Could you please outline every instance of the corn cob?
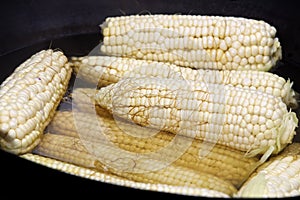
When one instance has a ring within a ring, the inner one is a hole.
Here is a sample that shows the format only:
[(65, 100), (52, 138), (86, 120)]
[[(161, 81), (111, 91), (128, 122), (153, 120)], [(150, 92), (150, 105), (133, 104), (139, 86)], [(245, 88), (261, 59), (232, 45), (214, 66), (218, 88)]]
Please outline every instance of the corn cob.
[(257, 171), (248, 179), (235, 196), (238, 197), (253, 197), (260, 198), (265, 197), (272, 198), (298, 196), (300, 195), (300, 143), (294, 143), (289, 146), (280, 154), (272, 158), (257, 169)]
[(261, 154), (268, 156), (271, 152), (275, 154), (281, 151), (286, 145), (292, 141), (298, 121), (295, 113), (288, 111), (286, 105), (282, 102), (280, 98), (262, 92), (243, 89), (226, 85), (209, 84), (188, 82), (178, 80), (158, 78), (145, 78), (129, 78), (99, 89), (99, 91), (95, 96), (97, 103), (102, 107), (107, 109), (114, 115), (141, 125), (161, 130), (218, 143), (246, 152), (250, 156)]
[[(49, 126), (48, 132), (84, 139), (95, 142), (103, 143), (101, 138), (96, 131), (98, 126), (101, 126), (106, 131), (103, 131), (108, 140), (118, 147), (127, 151), (141, 154), (145, 154), (158, 151), (163, 148), (168, 147), (174, 138), (174, 134), (166, 132), (157, 132), (155, 136), (149, 138), (139, 137), (133, 137), (144, 135), (152, 131), (138, 126), (134, 126), (124, 122), (117, 121), (105, 114), (102, 117), (100, 113), (96, 121), (91, 114), (83, 113), (74, 113), (67, 111), (62, 112), (57, 112)], [(215, 145), (211, 149), (207, 144), (200, 141), (194, 140), (182, 155), (177, 158), (177, 151), (166, 151), (160, 156), (174, 159), (174, 164), (211, 174), (228, 181), (238, 187), (259, 164), (258, 158), (248, 158), (244, 157), (244, 153), (221, 145)], [(210, 150), (209, 153), (204, 156), (200, 157), (200, 151), (204, 152), (206, 150)], [(182, 136), (178, 136), (177, 141), (186, 141), (186, 138)], [(77, 115), (78, 119), (74, 122), (73, 114)], [(77, 129), (84, 130), (84, 135)], [(76, 121), (81, 121), (75, 126)]]
[[(158, 184), (164, 184), (197, 188), (205, 188), (218, 191), (226, 194), (231, 195), (237, 192), (235, 187), (229, 183), (212, 175), (203, 173), (183, 167), (172, 165), (172, 164), (161, 170), (147, 173), (132, 173), (116, 170), (113, 168), (108, 168), (99, 161), (85, 149), (85, 147), (80, 139), (66, 136), (51, 134), (45, 134), (40, 144), (35, 148), (34, 153), (77, 165), (98, 170), (102, 172), (111, 173), (125, 178), (131, 180), (143, 183)], [(103, 151), (105, 151), (108, 159), (112, 157), (118, 158), (119, 156), (106, 145), (105, 144), (97, 145)], [(160, 161), (153, 161), (151, 165), (161, 164)]]
[(71, 73), (71, 68), (67, 62), (67, 59), (62, 52), (50, 50), (43, 50), (35, 54), (15, 69), (15, 71), (1, 84), (0, 95), (0, 145), (2, 149), (16, 154), (20, 154), (28, 152), (36, 146), (39, 142), (44, 129), (50, 121), (67, 88)]
[(106, 86), (110, 84), (118, 82), (121, 78), (136, 77), (144, 77), (146, 76), (189, 80), (209, 83), (224, 84), (230, 84), (235, 86), (254, 89), (268, 93), (282, 98), (287, 105), (292, 108), (297, 108), (297, 101), (295, 97), (295, 92), (292, 88), (293, 83), (273, 73), (260, 71), (246, 70), (240, 71), (242, 70), (209, 70), (185, 68), (172, 64), (146, 60), (139, 60), (131, 58), (127, 58), (108, 56), (86, 56), (82, 57), (72, 57), (70, 62), (75, 72), (83, 79), (99, 87)]
[(125, 186), (133, 188), (148, 190), (155, 191), (170, 193), (185, 195), (195, 196), (212, 197), (229, 197), (229, 195), (214, 190), (210, 190), (205, 188), (191, 188), (179, 186), (166, 185), (162, 184), (149, 184), (130, 181), (112, 174), (106, 173), (83, 167), (64, 162), (54, 159), (30, 153), (22, 154), (21, 157), (28, 160), (38, 164), (70, 174), (81, 177), (97, 181)]
[(178, 15), (130, 15), (132, 16), (108, 17), (101, 26), (103, 37), (103, 43), (101, 47), (101, 52), (110, 55), (167, 62), (182, 66), (200, 69), (238, 70), (245, 69), (250, 70), (267, 71), (271, 69), (282, 56), (280, 43), (276, 35), (276, 29), (265, 21), (235, 17), (207, 16)]

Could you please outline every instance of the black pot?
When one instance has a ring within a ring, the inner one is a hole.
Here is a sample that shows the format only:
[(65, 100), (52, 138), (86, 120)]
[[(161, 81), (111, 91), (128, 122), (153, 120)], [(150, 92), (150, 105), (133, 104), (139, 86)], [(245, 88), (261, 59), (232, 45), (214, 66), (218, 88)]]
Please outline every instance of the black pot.
[[(300, 55), (300, 22), (299, 24), (300, 14), (297, 4), (287, 0), (283, 1), (243, 0), (225, 0), (221, 1), (215, 0), (147, 0), (117, 0), (113, 1), (87, 0), (67, 1), (69, 0), (51, 1), (25, 0), (14, 1), (10, 0), (0, 5), (0, 19), (1, 23), (0, 34), (0, 64), (1, 68), (0, 83), (23, 61), (39, 50), (51, 47), (62, 49), (67, 56), (75, 55), (76, 56), (85, 55), (98, 44), (101, 39), (99, 24), (108, 16), (127, 15), (141, 13), (170, 13), (233, 16), (239, 16), (265, 20), (277, 28), (278, 34), (283, 50), (283, 58), (279, 66), (274, 72), (284, 77), (293, 80), (295, 90), (300, 91)], [(59, 197), (59, 193), (70, 198), (80, 195), (96, 198), (105, 198), (103, 195), (113, 198), (121, 194), (121, 198), (131, 197), (143, 198), (147, 197), (154, 198), (160, 197), (167, 198), (193, 198), (184, 196), (133, 189), (84, 179), (38, 165), (0, 150), (0, 156), (1, 162), (0, 166), (1, 198), (19, 195), (28, 198), (37, 195), (37, 190), (47, 196)]]

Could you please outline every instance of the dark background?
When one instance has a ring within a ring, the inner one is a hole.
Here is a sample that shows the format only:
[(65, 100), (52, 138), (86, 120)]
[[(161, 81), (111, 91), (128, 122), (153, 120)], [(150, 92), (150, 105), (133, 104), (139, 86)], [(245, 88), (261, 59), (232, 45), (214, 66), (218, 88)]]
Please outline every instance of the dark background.
[[(239, 16), (265, 20), (277, 28), (278, 34), (283, 50), (283, 58), (279, 68), (275, 72), (286, 78), (290, 78), (294, 81), (296, 90), (300, 91), (300, 81), (298, 77), (300, 73), (300, 25), (299, 21), (300, 17), (299, 7), (296, 1), (283, 0), (279, 1), (247, 0), (134, 0), (69, 0), (46, 1), (32, 0), (24, 0), (16, 1), (10, 0), (0, 4), (0, 83), (12, 72), (15, 67), (40, 49), (51, 47), (60, 48), (68, 55), (82, 55), (86, 54), (99, 43), (101, 38), (99, 25), (104, 21), (105, 17), (110, 16), (144, 13), (170, 13), (233, 16)], [(154, 198), (164, 198), (181, 199), (190, 197), (138, 190), (93, 181), (73, 176), (32, 163), (0, 150), (0, 198), (16, 196), (44, 198), (49, 196), (60, 198), (60, 193), (69, 199), (82, 195), (86, 199), (95, 198), (100, 199), (113, 198), (120, 194), (124, 198), (143, 198), (147, 197)], [(42, 197), (36, 193), (41, 191)]]

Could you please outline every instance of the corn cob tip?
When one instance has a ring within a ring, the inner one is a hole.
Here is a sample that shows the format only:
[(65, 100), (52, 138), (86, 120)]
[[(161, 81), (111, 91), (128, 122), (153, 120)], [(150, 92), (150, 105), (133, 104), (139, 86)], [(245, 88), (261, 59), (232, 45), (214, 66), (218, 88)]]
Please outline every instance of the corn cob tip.
[(274, 128), (274, 132), (277, 133), (277, 137), (276, 142), (274, 145), (268, 146), (262, 149), (261, 148), (252, 150), (246, 154), (248, 155), (246, 156), (252, 157), (259, 154), (264, 153), (261, 159), (262, 163), (266, 161), (272, 153), (273, 154), (277, 154), (281, 152), (287, 145), (291, 143), (294, 136), (296, 134), (295, 129), (298, 125), (298, 119), (295, 112), (290, 111), (284, 115), (283, 118), (281, 125), (278, 127)]
[(297, 92), (293, 90), (292, 92), (291, 90), (291, 94), (289, 99), (288, 100), (289, 104), (288, 104), (291, 109), (296, 110), (299, 106), (300, 98), (300, 94)]
[(112, 106), (113, 108), (112, 101), (112, 92), (110, 92), (114, 89), (115, 85), (114, 83), (103, 88), (100, 88), (100, 91), (102, 92), (96, 92), (94, 96), (96, 103), (101, 107), (108, 110), (109, 111), (111, 111)]
[(274, 41), (274, 43), (271, 49), (271, 51), (272, 65), (275, 66), (277, 62), (279, 62), (282, 58), (282, 48), (280, 42), (278, 38), (275, 38)]
[(102, 22), (99, 26), (102, 34), (105, 34), (102, 32), (106, 29), (104, 28), (107, 28), (107, 20), (106, 20)]
[(291, 112), (291, 111), (285, 115), (283, 120), (282, 125), (279, 129), (279, 136), (278, 140), (280, 140), (281, 141), (277, 143), (284, 145), (281, 147), (279, 144), (278, 147), (278, 151), (280, 151), (290, 143), (291, 143), (294, 136), (296, 134), (295, 129), (298, 125), (298, 119), (295, 112)]
[(293, 87), (293, 82), (288, 79), (287, 80), (284, 86), (283, 85), (283, 90), (288, 92), (284, 95), (283, 100), (288, 106), (289, 107), (292, 109), (294, 109), (298, 108), (299, 95), (294, 89), (293, 91), (292, 85)]

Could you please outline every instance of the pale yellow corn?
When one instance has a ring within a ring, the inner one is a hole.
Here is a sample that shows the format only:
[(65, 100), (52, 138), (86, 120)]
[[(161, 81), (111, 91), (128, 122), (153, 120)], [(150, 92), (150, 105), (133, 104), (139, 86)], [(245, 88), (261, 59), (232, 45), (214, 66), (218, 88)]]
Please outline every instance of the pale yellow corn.
[(136, 77), (157, 77), (178, 79), (220, 84), (230, 84), (235, 86), (253, 89), (265, 92), (282, 98), (283, 100), (289, 107), (296, 108), (298, 104), (295, 96), (295, 92), (292, 88), (292, 84), (290, 81), (270, 72), (247, 70), (220, 70), (222, 71), (214, 70), (210, 70), (185, 68), (172, 64), (146, 60), (139, 60), (132, 58), (126, 58), (110, 56), (85, 56), (83, 57), (72, 57), (70, 62), (74, 70), (77, 74), (77, 76), (92, 84), (96, 87), (106, 86), (112, 83), (117, 83), (121, 78)]
[[(83, 113), (79, 112), (73, 113), (69, 111), (65, 111), (63, 112), (57, 112), (52, 121), (48, 127), (48, 131), (52, 133), (80, 138), (85, 140), (102, 143), (102, 139), (97, 131), (97, 126), (101, 126), (101, 129), (110, 142), (111, 142), (118, 147), (130, 152), (144, 154), (158, 151), (173, 142), (175, 135), (167, 132), (152, 130), (115, 120), (104, 113), (102, 117), (100, 112), (95, 121), (95, 117), (88, 113)], [(231, 148), (216, 144), (217, 145), (208, 144), (198, 140), (194, 140), (189, 145), (176, 159), (178, 153), (172, 149), (169, 151), (165, 151), (161, 157), (174, 158), (174, 164), (200, 171), (205, 173), (209, 173), (228, 181), (237, 186), (247, 179), (249, 174), (258, 166), (259, 162), (258, 158), (248, 158), (244, 156), (244, 153)], [(178, 136), (177, 141), (184, 142), (189, 142), (186, 137)], [(141, 137), (151, 133), (155, 133), (155, 135), (151, 137)], [(201, 156), (200, 152), (210, 151)], [(75, 122), (73, 115), (77, 115)]]
[(240, 197), (273, 198), (280, 198), (285, 197), (300, 196), (300, 143), (294, 143), (289, 146), (280, 154), (272, 158), (257, 169), (257, 171), (248, 179), (235, 196)]
[(129, 78), (99, 89), (99, 91), (95, 96), (97, 103), (102, 107), (107, 109), (114, 115), (141, 125), (161, 130), (222, 144), (242, 151), (246, 151), (249, 156), (260, 154), (278, 153), (288, 144), (292, 141), (298, 121), (295, 113), (287, 110), (287, 107), (280, 98), (258, 91), (244, 89), (235, 87), (228, 85), (196, 83), (191, 81), (187, 82), (186, 81), (162, 78), (152, 78), (145, 77), (141, 78)]
[(195, 188), (179, 186), (175, 186), (163, 184), (156, 184), (142, 183), (128, 180), (124, 178), (111, 174), (92, 169), (87, 168), (76, 165), (69, 163), (64, 162), (54, 159), (34, 154), (30, 153), (22, 154), (21, 157), (28, 160), (41, 165), (57, 170), (70, 174), (80, 177), (102, 182), (112, 184), (139, 189), (154, 191), (169, 193), (184, 195), (194, 196), (213, 197), (229, 197), (229, 195), (223, 193), (215, 190), (211, 190), (204, 188)]
[(103, 43), (101, 47), (101, 52), (110, 55), (167, 62), (186, 67), (208, 69), (222, 69), (235, 70), (245, 69), (252, 70), (267, 71), (275, 65), (277, 61), (281, 59), (282, 55), (280, 42), (276, 36), (276, 28), (261, 20), (248, 19), (240, 17), (210, 16), (188, 15), (168, 15), (156, 14), (154, 15), (137, 15), (110, 17), (106, 18), (105, 22), (101, 25), (103, 37)]
[(65, 55), (60, 51), (54, 51), (50, 49), (48, 50), (43, 50), (33, 55), (27, 60), (15, 69), (15, 71), (1, 84), (0, 93), (0, 147), (5, 150), (14, 153), (19, 154), (28, 152), (36, 146), (39, 142), (44, 129), (50, 121), (67, 88), (71, 73), (71, 68), (67, 62), (68, 61)]
[[(52, 134), (45, 134), (40, 144), (35, 148), (34, 153), (77, 165), (84, 167), (100, 170), (102, 172), (111, 173), (125, 178), (129, 180), (136, 181), (141, 183), (164, 184), (196, 188), (205, 188), (218, 191), (226, 194), (231, 195), (237, 192), (236, 188), (228, 182), (218, 178), (216, 176), (187, 168), (178, 166), (171, 164), (160, 170), (143, 173), (130, 173), (125, 171), (114, 169), (102, 164), (97, 158), (89, 153), (86, 149), (83, 142), (77, 138), (67, 136)], [(119, 155), (108, 146), (103, 143), (101, 144), (97, 144), (99, 149), (105, 152), (107, 159), (114, 158), (118, 159)], [(152, 160), (151, 164), (152, 166), (161, 165), (161, 161)]]

